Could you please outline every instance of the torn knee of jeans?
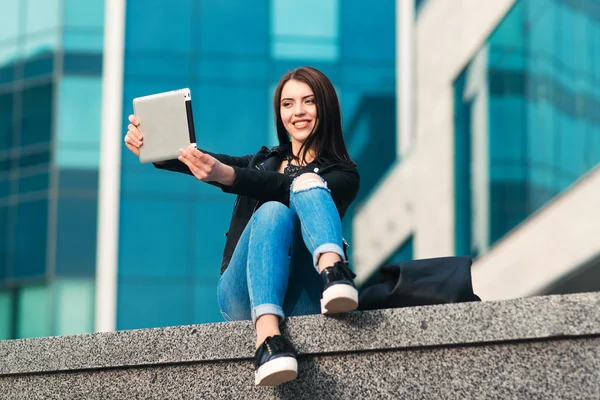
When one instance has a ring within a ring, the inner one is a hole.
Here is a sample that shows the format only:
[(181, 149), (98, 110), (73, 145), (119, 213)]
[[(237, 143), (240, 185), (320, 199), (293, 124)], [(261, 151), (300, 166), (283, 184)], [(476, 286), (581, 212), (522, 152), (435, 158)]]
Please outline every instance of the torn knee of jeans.
[(319, 175), (312, 173), (305, 173), (295, 178), (291, 186), (292, 191), (295, 193), (315, 188), (327, 188), (327, 183)]

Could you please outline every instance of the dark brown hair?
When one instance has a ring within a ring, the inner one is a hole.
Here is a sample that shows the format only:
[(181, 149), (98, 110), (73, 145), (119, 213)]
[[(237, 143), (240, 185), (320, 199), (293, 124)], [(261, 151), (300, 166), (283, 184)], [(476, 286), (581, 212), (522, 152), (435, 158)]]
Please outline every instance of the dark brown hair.
[(349, 163), (355, 166), (349, 155), (343, 138), (340, 107), (336, 92), (330, 80), (320, 71), (311, 67), (300, 67), (285, 74), (279, 82), (276, 88), (274, 98), (274, 113), (276, 121), (277, 133), (280, 145), (285, 145), (291, 142), (289, 135), (285, 128), (281, 117), (280, 106), (282, 91), (285, 84), (291, 80), (296, 80), (307, 84), (312, 90), (315, 96), (317, 115), (317, 121), (313, 130), (301, 147), (299, 153), (305, 162), (305, 150), (313, 148), (315, 153), (315, 162), (320, 163), (327, 161), (337, 163)]

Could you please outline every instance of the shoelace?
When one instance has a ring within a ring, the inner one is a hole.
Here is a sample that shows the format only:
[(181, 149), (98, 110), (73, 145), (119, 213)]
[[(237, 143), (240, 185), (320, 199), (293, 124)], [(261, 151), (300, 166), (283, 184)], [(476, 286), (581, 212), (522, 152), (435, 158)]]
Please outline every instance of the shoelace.
[(292, 352), (293, 354), (293, 349), (286, 343), (282, 337), (267, 337), (265, 340), (265, 344), (268, 350), (270, 355), (279, 352)]
[(338, 261), (331, 267), (325, 269), (330, 271), (326, 274), (333, 280), (338, 280), (342, 278), (349, 280), (353, 280), (356, 276), (347, 266), (344, 262)]

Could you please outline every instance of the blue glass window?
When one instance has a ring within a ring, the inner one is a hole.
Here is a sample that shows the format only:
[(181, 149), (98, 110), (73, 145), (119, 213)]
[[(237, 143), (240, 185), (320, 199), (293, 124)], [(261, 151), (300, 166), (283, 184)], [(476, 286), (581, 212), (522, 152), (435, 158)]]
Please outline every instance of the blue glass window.
[(192, 0), (179, 0), (175, 6), (171, 0), (128, 0), (126, 14), (129, 20), (136, 19), (135, 23), (126, 23), (126, 48), (130, 51), (137, 52), (141, 51), (170, 53), (172, 57), (178, 57), (172, 53), (189, 53), (192, 49), (192, 37), (191, 33), (192, 17), (190, 13)]
[(8, 160), (9, 155), (7, 151), (12, 148), (13, 144), (13, 92), (0, 93), (0, 173), (8, 169), (8, 163), (3, 160)]
[(25, 24), (24, 28), (25, 36), (24, 49), (25, 55), (29, 58), (36, 58), (54, 52), (55, 49), (59, 47), (59, 27), (61, 4), (61, 0), (27, 0), (24, 4), (26, 5), (25, 16)]
[(59, 98), (56, 151), (56, 160), (59, 168), (97, 169), (99, 164), (102, 84), (101, 77), (86, 77), (64, 76), (61, 80), (59, 86)]
[[(20, 9), (24, 3), (12, 0), (0, 0), (0, 8), (2, 11), (2, 22), (0, 25), (0, 42), (4, 42), (10, 39), (16, 38), (19, 34)], [(2, 60), (0, 57), (0, 63)]]
[(73, 27), (82, 28), (86, 30), (90, 30), (96, 28), (101, 30), (104, 25), (104, 14), (105, 0), (88, 0), (84, 2), (77, 0), (63, 0), (63, 5), (62, 6), (64, 17), (63, 23), (65, 27)]
[[(63, 73), (66, 75), (71, 75), (94, 76), (99, 78), (102, 74), (102, 66), (103, 60), (101, 52), (79, 51), (68, 51), (63, 54)], [(85, 46), (90, 51), (93, 46), (86, 41), (85, 41), (77, 45)], [(69, 40), (73, 36), (66, 36), (65, 41)], [(96, 45), (102, 49), (102, 42)]]
[(61, 192), (59, 196), (56, 236), (56, 274), (62, 276), (91, 276), (95, 275), (96, 253), (96, 238), (98, 203), (96, 198), (68, 198)]
[[(360, 0), (342, 0), (340, 9), (342, 21), (340, 36), (341, 49), (342, 57), (351, 62), (357, 60), (366, 60), (371, 67), (381, 66), (381, 60), (389, 61), (395, 64), (395, 57), (396, 51), (395, 46), (396, 30), (395, 7), (395, 0), (379, 0), (377, 6), (365, 6), (365, 2)], [(366, 76), (374, 76), (370, 74)]]
[(16, 338), (31, 338), (52, 336), (52, 291), (50, 287), (45, 285), (38, 285), (36, 286), (28, 286), (20, 288), (17, 295)]
[[(600, 108), (600, 88), (594, 75), (600, 54), (600, 46), (592, 45), (596, 39), (592, 33), (600, 28), (597, 10), (585, 2), (519, 0), (454, 84), (455, 93), (456, 253), (478, 255), (600, 162), (600, 152), (597, 146), (600, 123), (596, 110)], [(487, 152), (488, 160), (481, 156)]]
[(10, 247), (11, 243), (9, 240), (10, 235), (9, 234), (10, 227), (9, 222), (9, 207), (5, 205), (1, 205), (0, 208), (0, 287), (5, 279), (9, 276), (8, 266)]
[(29, 201), (19, 203), (16, 208), (16, 225), (14, 233), (14, 249), (13, 270), (12, 272), (14, 277), (41, 277), (45, 275), (46, 271), (46, 254), (48, 203), (47, 197), (39, 200)]
[(28, 58), (23, 61), (23, 75), (25, 79), (44, 76), (50, 79), (52, 75), (54, 69), (54, 65), (55, 57), (54, 53), (49, 50), (44, 50), (33, 56)]
[[(228, 195), (224, 195), (224, 201), (216, 202), (200, 201), (194, 205), (194, 213), (195, 217), (193, 226), (195, 230), (195, 237), (194, 252), (195, 258), (193, 268), (194, 275), (202, 277), (218, 277), (220, 272), (220, 267), (225, 241), (225, 233), (228, 229), (233, 206), (234, 196)], [(210, 226), (209, 230), (205, 229)]]
[(95, 197), (98, 186), (98, 182), (99, 176), (98, 171), (84, 169), (80, 170), (72, 169), (62, 169), (58, 171), (59, 175), (59, 190), (64, 193), (69, 193), (69, 191), (75, 190), (79, 193), (85, 193), (91, 196)]
[(12, 333), (13, 323), (13, 299), (12, 292), (8, 290), (0, 291), (0, 340), (12, 339), (13, 331)]
[(6, 84), (11, 82), (15, 79), (15, 75), (16, 59), (18, 52), (18, 47), (16, 41), (12, 43), (4, 43), (0, 44), (0, 84)]
[(217, 299), (217, 286), (218, 278), (205, 283), (197, 283), (194, 287), (194, 318), (192, 323), (196, 324), (203, 323), (224, 322), (225, 321), (220, 312)]
[(21, 147), (44, 144), (50, 143), (52, 122), (52, 102), (53, 86), (51, 82), (41, 84), (25, 88), (23, 92), (22, 121), (21, 129), (19, 137), (19, 144)]
[(50, 174), (47, 166), (40, 168), (33, 168), (26, 170), (21, 170), (21, 173), (19, 177), (18, 184), (19, 193), (21, 194), (39, 192), (46, 192), (49, 188), (49, 184)]
[(196, 205), (183, 199), (170, 198), (166, 200), (163, 195), (161, 199), (151, 199), (140, 197), (125, 197), (121, 199), (120, 218), (121, 227), (120, 232), (119, 277), (181, 277), (190, 276), (194, 267), (191, 257), (194, 252), (196, 228), (190, 217), (193, 213)]
[(193, 319), (192, 308), (193, 297), (191, 284), (184, 280), (148, 279), (136, 280), (120, 279), (118, 284), (117, 325), (117, 330), (136, 329), (191, 324)]
[(55, 282), (55, 301), (54, 324), (54, 335), (64, 335), (90, 333), (94, 332), (95, 283), (93, 279), (60, 279)]
[(193, 40), (199, 47), (203, 59), (210, 57), (224, 62), (228, 61), (234, 63), (253, 56), (265, 56), (269, 54), (268, 10), (265, 6), (267, 2), (258, 2), (250, 0), (223, 0), (219, 1), (207, 1), (199, 2), (193, 7), (194, 19), (193, 29), (194, 35)]
[[(273, 103), (265, 101), (268, 97), (268, 88), (237, 86), (226, 86), (206, 84), (199, 91), (199, 95), (192, 101), (196, 102), (199, 111), (193, 115), (198, 117), (196, 124), (198, 146), (213, 152), (218, 152), (234, 155), (254, 154), (268, 139), (268, 122), (266, 118)], [(243, 107), (237, 107), (236, 104), (243, 104)], [(234, 115), (230, 114), (235, 106)]]
[(28, 0), (22, 3), (26, 4), (25, 17), (25, 32), (27, 35), (31, 35), (41, 31), (47, 31), (53, 29), (57, 29), (59, 25), (61, 5), (62, 0)]
[(331, 62), (336, 62), (340, 57), (339, 44), (339, 12), (340, 6), (338, 0), (306, 0), (302, 2), (294, 2), (283, 0), (271, 0), (271, 55), (274, 59), (281, 60), (289, 59), (316, 60)]
[[(73, 29), (65, 28), (63, 43), (64, 50), (71, 54), (76, 53), (97, 57), (94, 60), (94, 71), (101, 70), (101, 65), (97, 66), (97, 59), (101, 60), (104, 42), (103, 30), (90, 32)], [(73, 64), (74, 62), (72, 54), (68, 64)]]

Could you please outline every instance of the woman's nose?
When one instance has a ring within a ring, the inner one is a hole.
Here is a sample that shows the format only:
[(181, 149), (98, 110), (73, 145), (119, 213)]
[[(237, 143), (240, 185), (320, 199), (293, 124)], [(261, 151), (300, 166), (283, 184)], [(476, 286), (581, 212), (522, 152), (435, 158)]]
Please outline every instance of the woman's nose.
[(304, 115), (305, 113), (304, 109), (302, 104), (300, 103), (295, 105), (294, 114), (297, 116)]

